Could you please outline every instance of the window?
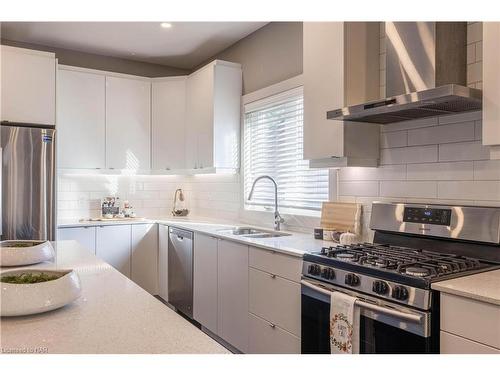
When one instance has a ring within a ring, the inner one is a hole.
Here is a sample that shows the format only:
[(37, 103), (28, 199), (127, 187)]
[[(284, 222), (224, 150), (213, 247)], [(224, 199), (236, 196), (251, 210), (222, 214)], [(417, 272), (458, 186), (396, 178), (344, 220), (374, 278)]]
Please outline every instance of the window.
[(269, 208), (274, 206), (274, 186), (269, 180), (258, 181), (251, 201), (247, 200), (253, 181), (259, 176), (268, 175), (274, 178), (278, 185), (279, 206), (292, 209), (320, 210), (322, 201), (328, 201), (328, 170), (320, 169), (309, 169), (308, 161), (303, 159), (303, 91), (301, 87), (280, 94), (250, 103), (245, 105), (244, 126), (244, 184), (245, 204)]

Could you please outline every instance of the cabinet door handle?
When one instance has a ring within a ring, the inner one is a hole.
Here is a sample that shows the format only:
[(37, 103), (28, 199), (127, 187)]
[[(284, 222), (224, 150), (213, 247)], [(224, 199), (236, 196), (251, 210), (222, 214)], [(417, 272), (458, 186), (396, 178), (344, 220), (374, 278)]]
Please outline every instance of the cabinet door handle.
[(271, 274), (271, 278), (274, 279), (276, 278), (276, 275), (275, 274)]
[(271, 323), (269, 323), (269, 326), (273, 329), (276, 327), (275, 324)]

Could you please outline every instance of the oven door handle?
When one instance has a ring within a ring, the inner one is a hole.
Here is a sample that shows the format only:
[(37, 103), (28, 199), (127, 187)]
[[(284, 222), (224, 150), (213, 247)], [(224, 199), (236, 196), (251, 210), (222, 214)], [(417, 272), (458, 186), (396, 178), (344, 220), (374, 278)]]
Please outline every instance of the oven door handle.
[[(409, 321), (415, 323), (420, 324), (422, 320), (422, 316), (414, 314), (403, 312), (371, 303), (366, 302), (359, 299), (355, 303), (357, 306), (365, 308), (375, 312), (377, 312), (392, 316), (398, 318), (402, 320)], [(305, 280), (301, 280), (301, 284), (318, 292), (327, 295), (331, 295), (331, 291), (327, 289), (318, 286)]]

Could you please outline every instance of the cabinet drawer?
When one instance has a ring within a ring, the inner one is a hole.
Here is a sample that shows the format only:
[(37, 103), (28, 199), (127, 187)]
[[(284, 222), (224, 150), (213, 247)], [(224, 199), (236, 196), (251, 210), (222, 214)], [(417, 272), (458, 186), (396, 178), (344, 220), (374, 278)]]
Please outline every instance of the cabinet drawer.
[(301, 343), (299, 338), (268, 322), (250, 313), (249, 314), (249, 354), (300, 354), (301, 350)]
[(299, 283), (300, 282), (302, 267), (302, 259), (300, 258), (278, 253), (275, 251), (262, 249), (254, 247), (250, 247), (249, 256), (249, 262), (250, 266), (282, 277)]
[(61, 241), (64, 240), (74, 240), (78, 242), (82, 246), (93, 254), (95, 255), (96, 251), (96, 227), (92, 226), (86, 227), (73, 227), (59, 228), (57, 231), (57, 240)]
[(285, 279), (253, 268), (249, 268), (249, 311), (262, 318), (300, 337), (301, 290), (300, 284)]
[(500, 354), (500, 350), (464, 338), (459, 336), (454, 335), (444, 331), (440, 331), (440, 353), (443, 354)]
[(495, 305), (445, 293), (441, 293), (441, 311), (440, 324), (442, 330), (496, 348), (500, 349), (500, 307)]

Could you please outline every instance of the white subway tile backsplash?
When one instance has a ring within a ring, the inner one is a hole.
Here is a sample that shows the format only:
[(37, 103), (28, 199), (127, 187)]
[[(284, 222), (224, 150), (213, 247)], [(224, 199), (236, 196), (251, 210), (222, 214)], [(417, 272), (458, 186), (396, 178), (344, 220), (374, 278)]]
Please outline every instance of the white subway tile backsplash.
[(476, 60), (476, 47), (475, 43), (472, 43), (467, 45), (467, 64), (470, 64), (475, 62)]
[(379, 182), (367, 181), (353, 181), (349, 182), (339, 182), (339, 195), (347, 195), (368, 196), (372, 196), (374, 197), (379, 195)]
[(472, 112), (468, 112), (451, 115), (441, 116), (438, 119), (439, 124), (441, 125), (445, 124), (458, 123), (464, 122), (481, 120), (482, 118), (482, 111), (474, 111)]
[(385, 132), (380, 134), (380, 148), (386, 148), (403, 147), (408, 145), (408, 131), (398, 131), (396, 132)]
[(474, 43), (482, 40), (482, 23), (480, 22), (475, 22), (473, 23), (468, 25), (467, 28), (467, 44)]
[(437, 186), (436, 182), (432, 181), (382, 181), (380, 184), (380, 195), (384, 197), (404, 197), (411, 198), (409, 197), (422, 198), (437, 198)]
[(479, 121), (475, 121), (475, 140), (480, 141), (482, 140), (482, 122), (480, 119)]
[(474, 142), (463, 142), (459, 143), (443, 144), (439, 145), (439, 161), (455, 161), (478, 160), (482, 160), (489, 159), (489, 150), (487, 146), (483, 146), (481, 142), (476, 141)]
[(425, 180), (429, 181), (448, 180), (472, 180), (474, 176), (473, 171), (473, 161), (467, 162), (434, 163), (412, 164), (407, 165), (407, 180)]
[(483, 55), (483, 46), (482, 41), (475, 43), (475, 55), (476, 61), (482, 61)]
[(500, 160), (485, 160), (481, 161), (474, 161), (474, 180), (500, 180)]
[(381, 127), (381, 132), (387, 132), (400, 131), (419, 128), (425, 127), (434, 126), (438, 124), (438, 117), (431, 117), (429, 118), (425, 118), (395, 123), (383, 125)]
[(123, 201), (128, 200), (135, 210), (138, 216), (158, 217), (168, 215), (172, 209), (174, 190), (181, 187), (185, 194), (187, 207), (191, 210), (193, 215), (210, 216), (227, 219), (234, 219), (239, 216), (240, 200), (240, 180), (239, 175), (189, 176), (114, 176), (92, 175), (85, 176), (61, 175), (58, 180), (58, 218), (75, 219), (99, 216), (101, 199), (106, 196), (113, 195), (119, 196)]
[(482, 61), (479, 61), (472, 64), (469, 64), (467, 68), (467, 83), (473, 83), (477, 82), (482, 81)]
[(459, 199), (482, 200), (500, 200), (500, 181), (438, 181), (438, 197), (446, 199)]
[(57, 196), (58, 201), (62, 201), (81, 200), (88, 200), (89, 198), (89, 194), (90, 193), (81, 191), (82, 192), (59, 192)]
[(380, 164), (384, 165), (391, 164), (408, 164), (415, 163), (434, 162), (438, 160), (438, 145), (432, 145), (430, 146), (420, 146), (406, 147), (387, 149), (382, 149), (380, 155)]
[(473, 141), (475, 138), (475, 124), (472, 120), (468, 122), (460, 123), (436, 126), (410, 130), (408, 132), (408, 146), (417, 145), (424, 145), (456, 142), (469, 141)]
[(400, 180), (406, 178), (406, 165), (388, 165), (375, 168), (349, 167), (340, 169), (339, 174), (339, 181), (354, 181), (387, 180)]

